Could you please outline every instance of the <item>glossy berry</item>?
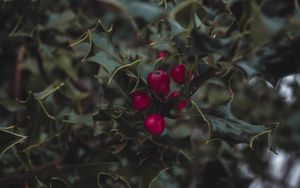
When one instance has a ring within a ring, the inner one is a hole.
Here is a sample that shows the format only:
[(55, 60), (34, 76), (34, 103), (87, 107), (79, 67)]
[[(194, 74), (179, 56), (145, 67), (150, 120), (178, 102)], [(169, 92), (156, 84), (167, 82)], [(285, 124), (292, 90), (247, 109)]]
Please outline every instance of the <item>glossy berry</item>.
[[(177, 104), (177, 105), (173, 108), (177, 110), (181, 110), (186, 107), (186, 106), (188, 102), (188, 100), (184, 99), (186, 100), (183, 100)], [(178, 97), (179, 93), (180, 92), (175, 91), (170, 94), (169, 99), (174, 99)]]
[(157, 114), (150, 114), (152, 115), (148, 115), (144, 121), (144, 128), (150, 133), (154, 135), (159, 135), (164, 131), (165, 127), (165, 121), (163, 117), (161, 115)]
[(166, 71), (162, 70), (156, 70), (148, 74), (147, 79), (147, 83), (150, 89), (152, 89), (158, 95), (167, 95), (170, 91), (170, 79)]
[(172, 78), (176, 83), (181, 84), (185, 83), (186, 79), (185, 76), (186, 78), (186, 66), (183, 64), (176, 64), (172, 66), (170, 75), (171, 75)]
[(167, 57), (168, 53), (165, 51), (159, 51), (157, 54), (157, 58), (159, 59)]
[(144, 110), (149, 107), (151, 103), (151, 99), (150, 98), (147, 94), (147, 93), (139, 91), (135, 92), (134, 92), (131, 98), (132, 98), (132, 105), (134, 109), (140, 111)]

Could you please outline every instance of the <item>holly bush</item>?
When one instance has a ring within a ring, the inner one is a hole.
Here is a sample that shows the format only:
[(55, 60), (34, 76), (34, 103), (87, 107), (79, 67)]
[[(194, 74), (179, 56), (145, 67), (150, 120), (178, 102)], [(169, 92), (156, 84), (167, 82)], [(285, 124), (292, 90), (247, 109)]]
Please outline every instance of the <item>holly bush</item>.
[[(0, 87), (0, 187), (151, 187), (247, 187), (256, 176), (268, 181), (273, 181), (268, 171), (268, 154), (277, 152), (277, 147), (298, 157), (299, 153), (296, 149), (300, 145), (299, 118), (299, 85), (292, 84), (294, 101), (286, 102), (279, 92), (280, 80), (287, 75), (299, 73), (300, 47), (300, 18), (299, 1), (285, 0), (93, 0), (87, 1), (73, 0), (1, 0), (0, 5), (0, 42), (1, 74)], [(247, 167), (248, 174), (243, 167)]]

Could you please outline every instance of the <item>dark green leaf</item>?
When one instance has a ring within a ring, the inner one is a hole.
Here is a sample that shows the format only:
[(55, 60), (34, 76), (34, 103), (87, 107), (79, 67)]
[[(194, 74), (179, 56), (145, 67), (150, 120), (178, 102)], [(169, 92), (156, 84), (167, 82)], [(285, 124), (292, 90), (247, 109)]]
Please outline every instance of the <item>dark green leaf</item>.
[[(260, 125), (254, 125), (246, 122), (237, 118), (232, 114), (231, 109), (231, 99), (228, 102), (215, 108), (207, 115), (203, 117), (208, 123), (210, 127), (210, 140), (218, 139), (222, 139), (227, 142), (231, 145), (234, 145), (240, 143), (247, 143), (252, 148), (253, 141), (259, 136), (265, 134), (270, 134), (275, 127), (274, 126)], [(200, 110), (197, 106), (198, 110)], [(209, 114), (212, 113), (212, 115)]]
[(26, 136), (25, 136), (12, 132), (8, 129), (1, 128), (0, 131), (0, 160), (2, 156), (7, 150), (8, 150), (17, 144), (21, 142), (25, 139), (26, 139)]
[(165, 12), (160, 8), (156, 6), (151, 5), (146, 3), (140, 2), (133, 2), (128, 4), (127, 5), (128, 9), (128, 13), (135, 18), (142, 18), (146, 23), (152, 22), (158, 19), (163, 17), (165, 14)]

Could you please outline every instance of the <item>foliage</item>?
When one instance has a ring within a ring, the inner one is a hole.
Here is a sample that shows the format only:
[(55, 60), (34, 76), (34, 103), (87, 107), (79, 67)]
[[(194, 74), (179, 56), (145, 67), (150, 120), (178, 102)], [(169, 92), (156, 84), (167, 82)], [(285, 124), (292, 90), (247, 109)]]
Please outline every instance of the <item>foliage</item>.
[[(278, 82), (285, 76), (299, 72), (300, 14), (298, 1), (277, 0), (272, 2), (259, 0), (145, 0), (141, 1), (127, 0), (63, 0), (41, 1), (37, 0), (9, 1), (0, 1), (0, 22), (3, 27), (0, 32), (1, 79), (0, 84), (0, 183), (5, 187), (201, 187), (245, 187), (253, 180), (241, 170), (240, 164), (247, 164), (255, 175), (265, 177), (267, 169), (266, 152), (276, 152), (276, 146), (291, 152), (295, 152), (290, 143), (299, 146), (299, 87), (294, 85), (296, 100), (291, 104), (285, 103), (278, 91)], [(169, 70), (174, 63), (183, 63), (194, 77), (182, 86), (172, 81), (171, 91), (180, 91), (181, 95), (190, 100), (186, 109), (181, 111), (171, 110), (176, 100), (165, 102), (163, 113), (167, 128), (161, 136), (150, 135), (143, 129), (143, 120), (146, 115), (155, 112), (156, 102), (144, 112), (136, 112), (131, 106), (130, 94), (135, 91), (147, 89), (147, 74), (155, 69)], [(168, 55), (164, 58), (156, 58), (159, 51), (166, 51)]]

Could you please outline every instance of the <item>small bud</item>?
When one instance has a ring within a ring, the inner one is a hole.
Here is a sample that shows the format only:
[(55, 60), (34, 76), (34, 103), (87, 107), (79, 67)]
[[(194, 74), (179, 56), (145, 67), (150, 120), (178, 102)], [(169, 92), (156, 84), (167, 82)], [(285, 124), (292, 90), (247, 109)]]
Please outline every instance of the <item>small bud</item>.
[(158, 59), (162, 59), (167, 57), (168, 56), (168, 52), (164, 51), (160, 51), (156, 54), (158, 55), (156, 56)]

